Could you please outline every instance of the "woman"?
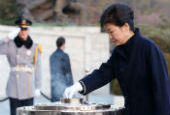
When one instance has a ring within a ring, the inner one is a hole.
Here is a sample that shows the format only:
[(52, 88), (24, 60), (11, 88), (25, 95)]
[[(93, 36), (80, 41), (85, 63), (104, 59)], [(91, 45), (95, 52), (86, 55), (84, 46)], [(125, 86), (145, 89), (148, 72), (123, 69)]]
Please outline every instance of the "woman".
[(105, 9), (102, 15), (100, 20), (101, 26), (105, 28), (108, 33), (110, 38), (116, 45), (115, 49), (114, 49), (110, 58), (107, 62), (102, 64), (99, 69), (94, 71), (89, 75), (85, 77), (78, 82), (73, 85), (65, 90), (65, 96), (69, 98), (72, 97), (75, 92), (80, 92), (85, 95), (101, 87), (110, 82), (115, 78), (117, 78), (121, 87), (125, 101), (126, 115), (140, 115), (138, 114), (145, 115), (165, 115), (170, 114), (170, 97), (169, 80), (167, 68), (165, 60), (163, 54), (153, 41), (141, 35), (139, 28), (134, 29), (134, 14), (131, 8), (126, 5), (122, 4), (113, 4)]

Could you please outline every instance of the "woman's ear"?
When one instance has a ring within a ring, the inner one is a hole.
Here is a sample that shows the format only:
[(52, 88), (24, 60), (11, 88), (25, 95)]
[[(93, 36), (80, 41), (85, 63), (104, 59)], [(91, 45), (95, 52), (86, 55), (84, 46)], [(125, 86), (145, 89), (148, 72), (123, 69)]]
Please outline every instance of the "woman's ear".
[(128, 23), (126, 23), (122, 26), (123, 28), (123, 30), (127, 32), (128, 31), (130, 31), (130, 27)]

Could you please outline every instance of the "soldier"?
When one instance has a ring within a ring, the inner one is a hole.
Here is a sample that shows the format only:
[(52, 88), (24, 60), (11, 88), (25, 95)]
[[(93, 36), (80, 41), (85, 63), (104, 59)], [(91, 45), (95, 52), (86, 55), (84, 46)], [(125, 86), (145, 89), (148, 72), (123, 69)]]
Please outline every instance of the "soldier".
[(9, 98), (11, 115), (16, 115), (16, 111), (17, 107), (25, 106), (29, 106), (33, 105), (33, 101), (35, 96), (37, 97), (40, 95), (41, 79), (42, 74), (41, 67), (41, 54), (42, 50), (40, 45), (34, 43), (30, 36), (29, 35), (29, 28), (32, 24), (33, 23), (29, 20), (21, 18), (20, 18), (15, 21), (15, 24), (19, 26), (19, 28), (8, 35), (6, 39), (0, 42), (0, 54), (3, 54), (7, 56), (9, 64), (11, 69), (10, 74), (7, 85), (7, 95)]
[(70, 62), (69, 55), (67, 54), (63, 51), (65, 48), (65, 39), (63, 37), (59, 37), (57, 40), (56, 44), (58, 48), (57, 49), (50, 57), (50, 65), (51, 81), (51, 94), (52, 98), (51, 100), (52, 102), (59, 101), (60, 99), (63, 95), (65, 88), (69, 87), (69, 86), (73, 85), (73, 80), (72, 75)]

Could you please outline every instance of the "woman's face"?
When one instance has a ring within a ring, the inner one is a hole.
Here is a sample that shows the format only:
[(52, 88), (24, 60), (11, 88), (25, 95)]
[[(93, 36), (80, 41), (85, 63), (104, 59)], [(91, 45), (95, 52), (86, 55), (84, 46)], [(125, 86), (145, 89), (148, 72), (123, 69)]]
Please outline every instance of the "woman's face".
[(109, 23), (105, 25), (105, 28), (107, 32), (109, 35), (109, 37), (117, 46), (125, 44), (128, 38), (127, 37), (127, 36), (129, 32), (129, 25), (127, 24), (125, 24), (121, 27), (115, 25), (110, 23)]

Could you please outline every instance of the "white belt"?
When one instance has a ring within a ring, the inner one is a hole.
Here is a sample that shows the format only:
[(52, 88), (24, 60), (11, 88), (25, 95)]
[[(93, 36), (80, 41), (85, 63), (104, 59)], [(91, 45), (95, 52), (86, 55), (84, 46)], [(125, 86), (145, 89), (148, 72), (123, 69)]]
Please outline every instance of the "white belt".
[(11, 71), (22, 72), (32, 72), (30, 73), (34, 72), (34, 68), (30, 67), (22, 66), (15, 66), (17, 67), (13, 67), (12, 66)]

